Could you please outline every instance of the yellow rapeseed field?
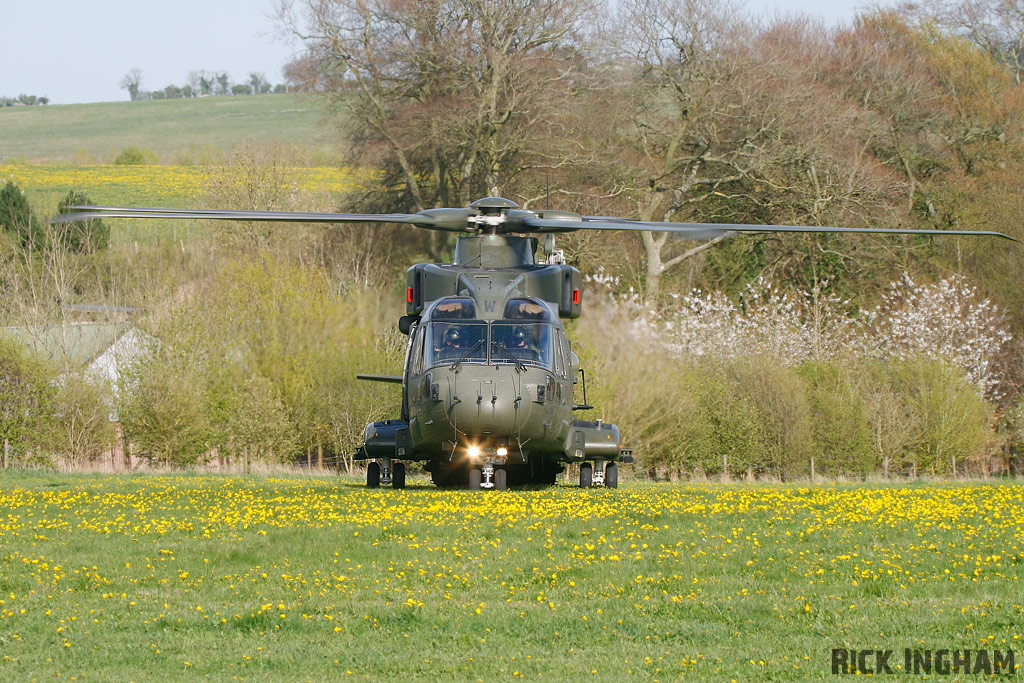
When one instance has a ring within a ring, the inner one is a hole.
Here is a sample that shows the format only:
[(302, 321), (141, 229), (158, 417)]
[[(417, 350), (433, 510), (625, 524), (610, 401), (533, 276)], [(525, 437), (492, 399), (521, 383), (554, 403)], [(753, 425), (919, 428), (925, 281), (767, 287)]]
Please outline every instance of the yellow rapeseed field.
[(422, 483), (405, 491), (367, 490), (354, 481), (325, 478), (235, 478), (211, 476), (81, 476), (36, 474), (0, 480), (0, 676), (118, 680), (188, 677), (333, 680), (339, 677), (489, 680), (515, 678), (673, 679), (690, 672), (716, 681), (827, 677), (830, 648), (985, 648), (1017, 651), (1016, 667), (1023, 663), (1024, 591), (1019, 580), (1024, 563), (1024, 485), (819, 486), (630, 484), (615, 492), (564, 487), (500, 493), (441, 491)]
[[(35, 198), (54, 203), (71, 190), (83, 191), (95, 202), (104, 204), (189, 206), (202, 196), (210, 170), (205, 166), (117, 165), (90, 165), (84, 166), (49, 164), (0, 165), (0, 182), (11, 180)], [(336, 195), (348, 189), (352, 182), (352, 173), (344, 169), (323, 167), (293, 169), (301, 190)]]

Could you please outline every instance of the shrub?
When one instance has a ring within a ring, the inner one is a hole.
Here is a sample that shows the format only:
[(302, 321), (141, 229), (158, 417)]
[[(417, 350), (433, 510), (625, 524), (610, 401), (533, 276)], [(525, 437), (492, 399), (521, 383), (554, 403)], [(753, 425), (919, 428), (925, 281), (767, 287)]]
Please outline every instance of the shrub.
[[(55, 225), (51, 228), (50, 239), (76, 253), (92, 253), (105, 249), (109, 246), (110, 228), (100, 219), (91, 220)], [(72, 190), (58, 203), (58, 213), (64, 213), (69, 206), (82, 205), (89, 205), (93, 203), (89, 197), (83, 193)]]
[(151, 462), (165, 466), (190, 466), (203, 462), (210, 447), (212, 428), (205, 391), (201, 378), (182, 365), (181, 360), (168, 354), (159, 354), (134, 365), (126, 372), (120, 394), (118, 412), (124, 434), (139, 455)]
[(73, 373), (64, 376), (56, 397), (56, 411), (60, 418), (57, 434), (56, 449), (68, 460), (96, 460), (115, 443), (116, 436), (110, 417), (111, 407), (108, 402), (109, 390), (86, 375)]
[(231, 393), (226, 414), (226, 428), (229, 446), (236, 455), (241, 455), (246, 468), (254, 461), (284, 461), (295, 451), (296, 436), (277, 389), (270, 381), (259, 375), (252, 375), (242, 386)]
[(908, 445), (907, 461), (916, 471), (943, 474), (952, 473), (954, 457), (961, 472), (967, 463), (984, 457), (994, 418), (994, 409), (978, 395), (975, 385), (953, 366), (943, 361), (917, 359), (910, 361), (890, 363), (889, 368), (893, 382), (916, 419), (917, 427)]
[(576, 325), (576, 335), (586, 343), (588, 365), (595, 369), (597, 402), (621, 428), (624, 441), (637, 449), (637, 462), (650, 469), (721, 471), (725, 461), (732, 476), (750, 469), (787, 478), (808, 474), (811, 456), (818, 474), (856, 475), (901, 469), (944, 474), (954, 469), (987, 472), (994, 439), (994, 408), (986, 399), (999, 398), (1002, 375), (995, 364), (1010, 339), (1002, 314), (960, 278), (950, 278), (935, 285), (917, 285), (908, 279), (892, 284), (883, 304), (855, 318), (845, 311), (846, 303), (833, 297), (783, 294), (760, 281), (748, 287), (739, 306), (720, 293), (682, 296), (677, 309), (663, 315), (640, 306), (635, 295), (614, 296), (599, 286), (610, 284), (601, 274), (589, 279), (600, 287), (587, 316)]
[(382, 310), (379, 297), (367, 292), (333, 295), (320, 270), (267, 257), (260, 260), (230, 259), (211, 277), (163, 312), (151, 333), (161, 341), (152, 358), (132, 368), (122, 393), (120, 411), (126, 437), (147, 459), (173, 466), (194, 464), (216, 451), (223, 460), (248, 464), (255, 461), (286, 460), (309, 452), (352, 453), (369, 421), (394, 415), (400, 397), (387, 386), (353, 386), (355, 372), (392, 372), (401, 365), (405, 338), (394, 330), (393, 317)]
[(749, 470), (760, 470), (771, 464), (766, 457), (769, 451), (765, 424), (756, 406), (737, 381), (738, 377), (723, 364), (708, 362), (703, 365), (695, 389), (699, 403), (700, 419), (697, 424), (702, 427), (694, 439), (696, 460), (693, 464), (710, 474), (724, 472), (732, 476), (745, 474)]
[(7, 181), (0, 190), (0, 229), (14, 236), (22, 247), (39, 247), (42, 241), (42, 230), (23, 191), (15, 183)]
[[(872, 471), (884, 456), (875, 449), (872, 439), (871, 417), (867, 408), (866, 394), (872, 389), (872, 383), (865, 377), (863, 369), (818, 361), (804, 364), (797, 370), (805, 385), (812, 416), (814, 439), (816, 446), (815, 473), (831, 475), (846, 475), (861, 474)], [(902, 444), (898, 444), (897, 453), (902, 452)]]
[(122, 149), (120, 153), (114, 160), (114, 165), (150, 165), (158, 163), (158, 156), (153, 150), (146, 148), (141, 148), (133, 146), (129, 146)]
[(53, 381), (53, 374), (45, 364), (29, 355), (15, 342), (0, 335), (0, 450), (6, 440), (15, 458), (23, 462), (39, 457), (53, 446), (56, 422), (55, 411), (56, 392)]
[(760, 457), (747, 464), (755, 470), (773, 474), (784, 480), (809, 473), (810, 459), (815, 452), (813, 422), (804, 384), (794, 370), (762, 358), (753, 358), (732, 363), (729, 370), (737, 387), (755, 409), (760, 425), (758, 432), (763, 436), (764, 450)]

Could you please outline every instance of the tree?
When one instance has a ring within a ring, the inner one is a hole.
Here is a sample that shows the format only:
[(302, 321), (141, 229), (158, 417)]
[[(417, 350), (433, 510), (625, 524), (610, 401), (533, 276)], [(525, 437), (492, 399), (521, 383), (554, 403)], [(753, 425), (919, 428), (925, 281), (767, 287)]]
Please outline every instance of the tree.
[(7, 181), (0, 190), (0, 230), (11, 234), (23, 248), (40, 247), (43, 239), (43, 229), (39, 222), (36, 218), (24, 193), (15, 183)]
[[(64, 246), (75, 253), (93, 253), (107, 248), (109, 244), (110, 228), (100, 219), (84, 221), (78, 221), (55, 226), (50, 230), (59, 229), (60, 233), (54, 237)], [(84, 193), (72, 190), (58, 203), (58, 213), (65, 213), (69, 206), (84, 205), (93, 205), (92, 200)]]
[(54, 442), (56, 419), (54, 412), (56, 393), (53, 374), (42, 362), (26, 354), (15, 342), (0, 335), (0, 449), (7, 443), (14, 453), (26, 458), (30, 452), (48, 449)]
[[(623, 105), (622, 125), (611, 128), (615, 133), (607, 147), (612, 156), (610, 161), (639, 220), (662, 221), (839, 224), (859, 226), (877, 220), (887, 202), (891, 180), (860, 148), (857, 109), (831, 94), (818, 76), (823, 61), (827, 61), (827, 44), (818, 37), (822, 28), (804, 20), (783, 20), (757, 27), (744, 18), (738, 6), (701, 0), (632, 0), (621, 3), (618, 25), (620, 67), (611, 101)], [(716, 265), (716, 277), (737, 285), (775, 268), (792, 268), (809, 289), (829, 276), (817, 254), (834, 251), (827, 238), (772, 236), (736, 238), (714, 252), (729, 251)], [(680, 248), (668, 233), (644, 233), (644, 295), (649, 304), (658, 304), (664, 274), (699, 255), (714, 258), (708, 248), (734, 235), (730, 232), (712, 241)]]
[(248, 76), (252, 94), (264, 94), (270, 92), (270, 84), (267, 80), (264, 73), (260, 72), (250, 72)]
[(192, 96), (204, 95), (208, 93), (208, 89), (206, 85), (208, 82), (205, 75), (205, 71), (199, 70), (201, 71), (190, 71), (187, 76), (187, 86), (192, 94)]
[(900, 8), (902, 14), (922, 24), (937, 24), (953, 34), (966, 38), (1004, 65), (1020, 84), (1024, 75), (1024, 6), (1017, 0), (925, 0), (919, 3), (908, 4)]
[(114, 429), (110, 419), (109, 388), (80, 372), (71, 372), (63, 375), (57, 395), (55, 409), (60, 419), (59, 428), (56, 432), (58, 440), (57, 445), (66, 459), (71, 461), (96, 460), (113, 445), (116, 439)]
[(215, 77), (217, 85), (217, 95), (227, 95), (231, 94), (231, 90), (230, 77), (227, 72), (218, 72)]
[(120, 80), (120, 88), (128, 91), (131, 101), (135, 101), (139, 99), (141, 92), (141, 88), (143, 76), (142, 71), (138, 69), (132, 69)]
[(164, 352), (130, 367), (119, 394), (118, 413), (125, 437), (142, 457), (157, 465), (181, 467), (202, 463), (211, 445), (213, 433), (205, 388), (198, 374), (180, 354)]
[(231, 450), (242, 455), (246, 470), (253, 461), (285, 460), (293, 453), (296, 437), (277, 389), (270, 381), (259, 375), (254, 375), (230, 395), (230, 407), (227, 413), (227, 433)]
[(323, 92), (333, 109), (343, 114), (342, 125), (353, 161), (386, 168), (375, 203), (420, 210), (428, 207), (466, 205), (474, 196), (509, 191), (519, 172), (533, 164), (553, 164), (563, 157), (565, 135), (558, 122), (570, 107), (573, 93), (582, 86), (585, 62), (581, 55), (584, 20), (597, 3), (591, 0), (469, 0), (396, 3), (385, 0), (324, 2), (281, 0), (278, 14), (283, 25), (304, 42), (307, 51), (285, 72), (288, 78), (301, 81), (307, 89)]

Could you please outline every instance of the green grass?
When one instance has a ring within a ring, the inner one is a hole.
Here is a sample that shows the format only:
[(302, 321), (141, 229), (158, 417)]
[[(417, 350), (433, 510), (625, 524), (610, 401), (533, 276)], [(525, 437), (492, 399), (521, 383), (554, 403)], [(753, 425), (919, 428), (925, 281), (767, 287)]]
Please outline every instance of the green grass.
[(584, 491), (571, 487), (509, 492), (441, 492), (418, 480), (406, 491), (366, 490), (352, 479), (121, 476), (3, 473), (0, 486), (0, 675), (5, 680), (187, 680), (307, 680), (365, 679), (503, 680), (520, 676), (531, 679), (667, 680), (691, 673), (710, 680), (829, 679), (830, 648), (1012, 648), (1024, 663), (1020, 573), (1024, 562), (1024, 487), (1014, 485), (828, 486), (824, 487), (629, 484), (617, 491)]
[(264, 95), (21, 107), (0, 107), (0, 163), (16, 160), (73, 162), (79, 164), (110, 163), (124, 147), (135, 146), (155, 150), (163, 163), (177, 163), (176, 157), (195, 163), (226, 150), (245, 140), (300, 144), (313, 148), (323, 148), (331, 142), (332, 128), (321, 124), (321, 115), (312, 100), (296, 95)]

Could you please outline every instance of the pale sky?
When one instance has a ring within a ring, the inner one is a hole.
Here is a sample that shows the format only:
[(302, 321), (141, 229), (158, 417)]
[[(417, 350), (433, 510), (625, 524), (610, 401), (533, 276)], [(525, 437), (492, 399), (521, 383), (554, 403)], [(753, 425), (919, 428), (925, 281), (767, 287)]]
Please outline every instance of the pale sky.
[[(119, 87), (120, 79), (133, 67), (143, 71), (143, 90), (161, 89), (169, 84), (184, 85), (189, 70), (227, 71), (235, 82), (245, 82), (250, 71), (264, 72), (270, 83), (282, 82), (281, 67), (291, 59), (297, 47), (275, 38), (269, 0), (178, 0), (168, 3), (139, 0), (30, 0), (6, 2), (0, 27), (0, 96), (14, 97), (22, 93), (49, 97), (53, 104), (127, 100), (127, 92)], [(829, 25), (849, 20), (865, 2), (858, 0), (748, 0), (752, 11), (804, 12), (822, 17)]]

